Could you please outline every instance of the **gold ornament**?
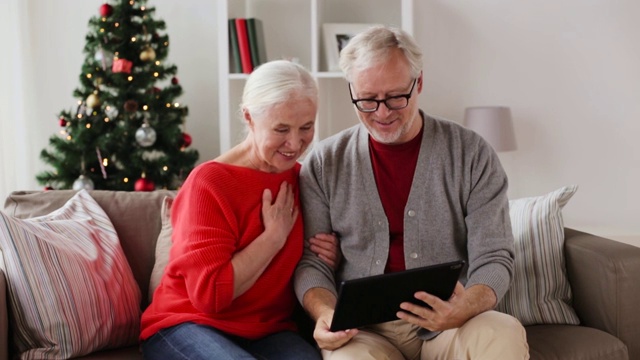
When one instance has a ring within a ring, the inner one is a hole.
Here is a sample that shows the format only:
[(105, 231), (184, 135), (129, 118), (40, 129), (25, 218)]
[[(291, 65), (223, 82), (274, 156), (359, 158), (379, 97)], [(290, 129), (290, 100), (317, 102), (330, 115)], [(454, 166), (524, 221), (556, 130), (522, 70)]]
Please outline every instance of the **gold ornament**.
[(99, 97), (96, 93), (93, 93), (87, 97), (86, 101), (86, 105), (91, 108), (93, 109), (97, 108), (101, 105), (101, 101)]
[(156, 57), (156, 54), (153, 48), (147, 45), (148, 46), (145, 46), (140, 54), (140, 60), (147, 62), (154, 61)]

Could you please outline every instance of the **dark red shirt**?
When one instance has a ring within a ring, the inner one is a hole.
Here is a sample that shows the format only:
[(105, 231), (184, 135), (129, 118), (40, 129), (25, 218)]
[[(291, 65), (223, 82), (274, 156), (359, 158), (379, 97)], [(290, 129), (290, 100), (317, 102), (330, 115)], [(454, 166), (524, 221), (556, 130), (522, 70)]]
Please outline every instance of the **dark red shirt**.
[(390, 145), (377, 142), (370, 136), (369, 147), (373, 170), (380, 198), (389, 223), (390, 237), (389, 257), (385, 269), (385, 273), (394, 272), (405, 270), (403, 238), (404, 230), (404, 211), (409, 195), (420, 149), (423, 132), (422, 128), (420, 133), (413, 139), (406, 143), (395, 145)]

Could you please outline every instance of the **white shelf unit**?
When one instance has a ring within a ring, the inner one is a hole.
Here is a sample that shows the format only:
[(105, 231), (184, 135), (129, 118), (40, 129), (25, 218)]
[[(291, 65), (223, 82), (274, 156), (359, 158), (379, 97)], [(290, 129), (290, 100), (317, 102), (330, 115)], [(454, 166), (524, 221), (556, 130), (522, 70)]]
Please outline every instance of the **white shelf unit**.
[(320, 101), (316, 129), (316, 140), (325, 138), (357, 123), (357, 119), (350, 102), (346, 83), (341, 72), (327, 72), (322, 31), (322, 23), (347, 23), (386, 24), (400, 27), (411, 34), (413, 33), (413, 0), (217, 0), (219, 87), (218, 91), (219, 109), (218, 119), (220, 139), (220, 152), (223, 153), (242, 140), (244, 128), (238, 110), (244, 84), (248, 74), (230, 74), (228, 30), (228, 18), (255, 17), (262, 21), (268, 61), (285, 58), (296, 59), (311, 72), (318, 83)]

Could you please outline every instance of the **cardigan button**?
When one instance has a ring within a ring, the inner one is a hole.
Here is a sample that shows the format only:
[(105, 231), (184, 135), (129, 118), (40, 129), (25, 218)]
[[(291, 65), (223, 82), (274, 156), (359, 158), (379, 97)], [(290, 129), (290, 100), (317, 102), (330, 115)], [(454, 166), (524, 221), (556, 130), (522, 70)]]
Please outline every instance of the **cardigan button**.
[(416, 259), (418, 256), (418, 254), (414, 252), (415, 253), (411, 253), (410, 256), (412, 259)]
[(416, 214), (417, 213), (413, 210), (410, 210), (409, 209), (408, 214), (410, 217), (414, 217)]

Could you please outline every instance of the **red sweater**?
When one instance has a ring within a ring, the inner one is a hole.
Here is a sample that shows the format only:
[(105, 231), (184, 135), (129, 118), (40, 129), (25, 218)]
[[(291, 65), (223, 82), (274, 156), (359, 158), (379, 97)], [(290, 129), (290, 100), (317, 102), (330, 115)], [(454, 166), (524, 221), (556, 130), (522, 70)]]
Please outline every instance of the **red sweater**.
[(294, 270), (303, 250), (303, 228), (301, 216), (296, 222), (284, 246), (252, 287), (233, 301), (234, 273), (231, 261), (233, 255), (245, 247), (265, 230), (261, 218), (262, 194), (264, 189), (269, 187), (275, 199), (282, 181), (286, 181), (294, 186), (295, 203), (299, 208), (298, 183), (299, 164), (289, 171), (273, 174), (236, 166), (210, 161), (195, 168), (188, 177), (172, 205), (173, 242), (168, 265), (152, 302), (142, 315), (140, 340), (146, 340), (160, 330), (185, 322), (191, 322), (211, 326), (227, 333), (251, 339), (255, 339), (284, 330), (296, 330), (291, 315), (296, 302), (291, 281)]

